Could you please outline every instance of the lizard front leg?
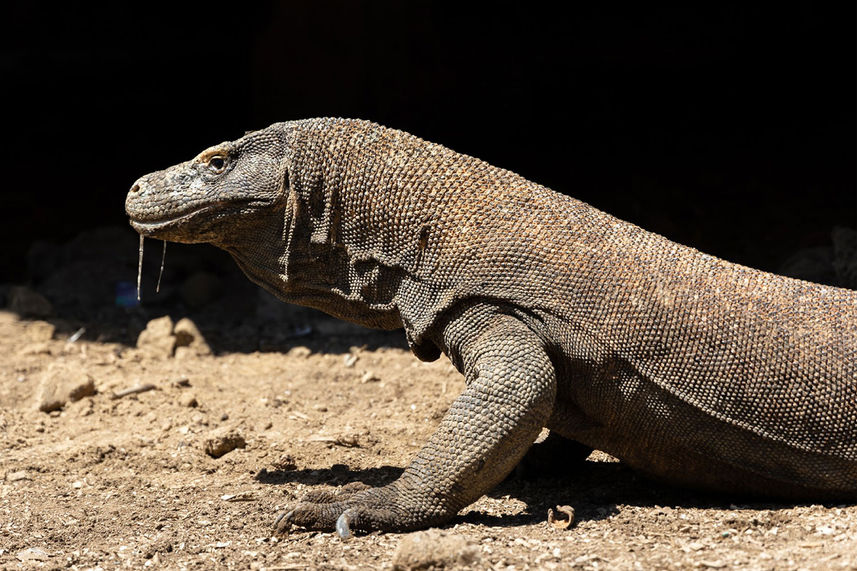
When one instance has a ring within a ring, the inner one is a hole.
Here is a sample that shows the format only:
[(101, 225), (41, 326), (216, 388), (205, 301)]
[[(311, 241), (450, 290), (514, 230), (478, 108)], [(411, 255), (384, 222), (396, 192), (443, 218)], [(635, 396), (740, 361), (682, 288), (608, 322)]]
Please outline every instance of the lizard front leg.
[(516, 465), (533, 442), (551, 414), (556, 394), (556, 380), (553, 366), (540, 339), (520, 321), (509, 315), (485, 314), (477, 321), (461, 317), (447, 326), (444, 335), (451, 353), (461, 363), (466, 379), (466, 389), (453, 403), (437, 430), (400, 478), (385, 486), (358, 491), (346, 496), (331, 497), (321, 501), (303, 501), (277, 518), (276, 531), (285, 532), (293, 524), (312, 529), (336, 529), (342, 537), (349, 537), (352, 531), (406, 531), (443, 523), (498, 484)]

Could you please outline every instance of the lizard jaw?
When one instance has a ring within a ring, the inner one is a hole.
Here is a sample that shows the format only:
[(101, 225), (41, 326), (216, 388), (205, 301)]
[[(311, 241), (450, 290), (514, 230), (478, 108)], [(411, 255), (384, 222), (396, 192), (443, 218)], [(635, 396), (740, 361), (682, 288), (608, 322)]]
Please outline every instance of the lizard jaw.
[(217, 209), (218, 205), (206, 205), (174, 217), (151, 220), (130, 219), (131, 226), (140, 234), (146, 237), (160, 239), (165, 239), (173, 241), (187, 241), (180, 238), (194, 234), (191, 228), (193, 222)]
[(151, 219), (129, 216), (129, 221), (131, 225), (137, 232), (145, 237), (185, 243), (193, 243), (208, 242), (216, 236), (211, 233), (212, 226), (218, 221), (230, 217), (246, 215), (250, 212), (261, 210), (272, 206), (265, 201), (251, 200), (240, 200), (238, 201), (223, 201), (202, 205), (188, 211), (168, 217)]

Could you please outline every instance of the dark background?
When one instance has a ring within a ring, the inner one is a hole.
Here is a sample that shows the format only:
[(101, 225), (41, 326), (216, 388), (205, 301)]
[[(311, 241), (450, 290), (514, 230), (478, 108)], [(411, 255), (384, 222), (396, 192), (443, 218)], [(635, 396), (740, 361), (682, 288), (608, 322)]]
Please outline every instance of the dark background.
[(857, 225), (855, 122), (855, 8), (853, 3), (756, 6), (628, 7), (605, 4), (552, 9), (520, 3), (469, 7), (439, 6), (431, 2), (254, 2), (158, 9), (151, 3), (117, 3), (86, 7), (25, 2), (5, 6), (2, 65), (4, 133), (0, 283), (33, 281), (26, 254), (36, 239), (59, 244), (94, 226), (125, 225), (124, 195), (137, 176), (190, 158), (205, 147), (277, 121), (327, 115), (368, 118), (479, 157), (676, 240), (730, 260), (774, 271), (799, 248), (828, 245), (834, 225)]

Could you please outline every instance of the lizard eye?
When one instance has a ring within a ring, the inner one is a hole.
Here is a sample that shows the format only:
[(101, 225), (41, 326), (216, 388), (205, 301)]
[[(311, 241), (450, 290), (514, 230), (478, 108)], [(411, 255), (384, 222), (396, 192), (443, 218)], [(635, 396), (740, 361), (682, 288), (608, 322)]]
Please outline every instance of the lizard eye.
[(226, 157), (219, 155), (215, 155), (208, 159), (207, 163), (208, 167), (215, 173), (218, 174), (222, 173), (225, 169), (226, 163)]

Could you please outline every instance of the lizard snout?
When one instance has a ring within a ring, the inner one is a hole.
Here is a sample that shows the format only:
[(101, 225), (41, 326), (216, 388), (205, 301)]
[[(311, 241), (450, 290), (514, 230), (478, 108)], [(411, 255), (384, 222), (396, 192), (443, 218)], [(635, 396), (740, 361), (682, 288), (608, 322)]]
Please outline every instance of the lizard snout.
[(158, 200), (152, 201), (152, 186), (148, 175), (136, 180), (127, 193), (125, 201), (125, 209), (132, 222), (144, 222), (162, 215), (163, 206)]

